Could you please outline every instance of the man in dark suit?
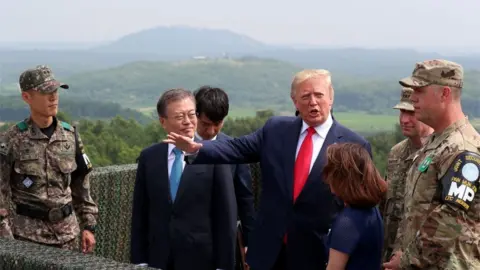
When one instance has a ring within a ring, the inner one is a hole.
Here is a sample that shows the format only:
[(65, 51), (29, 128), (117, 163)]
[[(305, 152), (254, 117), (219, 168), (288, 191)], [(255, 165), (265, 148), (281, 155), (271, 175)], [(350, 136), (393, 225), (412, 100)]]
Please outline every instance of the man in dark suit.
[[(143, 264), (165, 270), (188, 270), (195, 269), (210, 270), (215, 269), (232, 270), (234, 266), (236, 227), (236, 219), (237, 215), (233, 181), (229, 165), (185, 165), (183, 152), (171, 144), (157, 143), (143, 150), (139, 157), (133, 200), (131, 239), (131, 264)], [(197, 121), (194, 96), (188, 91), (181, 89), (172, 89), (164, 93), (157, 102), (157, 110), (161, 124), (167, 132), (175, 132), (193, 139)]]
[[(227, 93), (223, 89), (207, 86), (203, 86), (194, 92), (196, 103), (196, 108), (198, 120), (197, 126), (197, 130), (195, 134), (195, 140), (199, 141), (206, 140), (229, 140), (233, 138), (221, 132), (225, 118), (228, 114), (229, 110), (229, 101)], [(252, 182), (249, 165), (245, 164), (232, 164), (232, 172), (234, 179), (235, 192), (238, 214), (241, 224), (239, 229), (242, 233), (242, 241), (245, 247), (239, 251), (244, 253), (248, 246), (248, 233), (252, 230), (254, 219), (254, 196), (252, 190)]]
[(360, 144), (371, 153), (370, 144), (362, 137), (338, 123), (330, 114), (333, 103), (334, 93), (330, 73), (325, 70), (305, 70), (296, 74), (291, 85), (291, 98), (299, 113), (299, 117), (271, 117), (263, 127), (251, 134), (227, 141), (207, 141), (200, 143), (195, 142), (190, 138), (174, 133), (169, 133), (165, 141), (173, 143), (191, 155), (188, 159), (196, 164), (248, 163), (260, 162), (262, 170), (262, 194), (254, 228), (249, 237), (249, 249), (247, 253), (247, 262), (253, 270), (287, 269), (292, 270), (326, 269), (328, 251), (324, 249), (324, 239), (330, 228), (333, 218), (344, 205), (331, 193), (328, 186), (323, 181), (322, 173), (326, 160), (326, 148), (333, 143), (351, 142)]

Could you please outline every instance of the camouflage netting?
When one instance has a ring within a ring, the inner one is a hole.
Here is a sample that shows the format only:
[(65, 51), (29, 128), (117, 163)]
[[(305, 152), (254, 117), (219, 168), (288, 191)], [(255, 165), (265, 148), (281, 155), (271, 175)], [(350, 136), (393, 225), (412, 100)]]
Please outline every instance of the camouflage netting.
[[(0, 269), (137, 269), (132, 265), (120, 264), (129, 262), (131, 208), (137, 164), (127, 164), (129, 165), (112, 166), (97, 168), (92, 172), (91, 179), (92, 196), (99, 208), (99, 215), (96, 236), (97, 243), (94, 254), (86, 256), (82, 254), (57, 249), (41, 247), (34, 244), (17, 241), (6, 241), (0, 243)], [(260, 186), (260, 172), (258, 164), (252, 164), (251, 169), (255, 198), (255, 205), (258, 205)]]
[(112, 260), (90, 255), (86, 255), (76, 252), (54, 248), (16, 240), (0, 239), (0, 269), (7, 270), (13, 269), (17, 270), (26, 270), (63, 269), (67, 270), (74, 269), (90, 269), (94, 270), (109, 269), (155, 269), (153, 268), (148, 268), (117, 262)]

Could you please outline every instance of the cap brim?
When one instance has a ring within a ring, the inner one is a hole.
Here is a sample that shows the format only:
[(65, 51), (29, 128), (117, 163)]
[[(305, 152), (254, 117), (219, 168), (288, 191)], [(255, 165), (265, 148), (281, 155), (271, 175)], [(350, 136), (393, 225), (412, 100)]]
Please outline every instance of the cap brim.
[(404, 87), (414, 88), (418, 88), (430, 85), (430, 83), (411, 77), (408, 77), (401, 79), (399, 82), (400, 85)]
[(50, 93), (56, 91), (58, 88), (69, 89), (69, 85), (62, 83), (58, 81), (49, 81), (51, 82), (47, 82), (37, 87), (37, 89), (39, 92), (46, 93)]
[(399, 103), (392, 108), (395, 109), (399, 109), (399, 110), (401, 109), (409, 111), (414, 111), (414, 106), (406, 102), (401, 102)]

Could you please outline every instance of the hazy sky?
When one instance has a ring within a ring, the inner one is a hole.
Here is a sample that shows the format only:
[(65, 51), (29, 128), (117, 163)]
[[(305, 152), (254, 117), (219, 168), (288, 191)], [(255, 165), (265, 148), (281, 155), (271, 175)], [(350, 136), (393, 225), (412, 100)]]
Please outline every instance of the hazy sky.
[(471, 47), (480, 46), (480, 0), (404, 0), (400, 1), (388, 0), (299, 0), (295, 1), (253, 0), (234, 1), (218, 0), (178, 0), (174, 1), (150, 0), (0, 0), (0, 42), (99, 42), (113, 40), (131, 32), (162, 25), (183, 25), (213, 28), (226, 28), (268, 43), (289, 44), (346, 45), (376, 47), (420, 47)]

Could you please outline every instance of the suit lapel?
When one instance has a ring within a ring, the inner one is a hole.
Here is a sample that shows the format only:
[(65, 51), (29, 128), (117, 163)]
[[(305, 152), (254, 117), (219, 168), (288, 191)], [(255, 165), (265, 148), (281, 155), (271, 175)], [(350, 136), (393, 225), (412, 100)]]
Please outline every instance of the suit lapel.
[(299, 196), (300, 197), (302, 193), (308, 186), (310, 184), (314, 181), (323, 181), (323, 177), (322, 175), (324, 166), (326, 165), (326, 150), (328, 146), (336, 143), (341, 140), (343, 136), (337, 129), (337, 125), (335, 119), (325, 139), (321, 149), (316, 159), (311, 171), (309, 175), (302, 191)]
[(285, 149), (283, 164), (284, 172), (284, 183), (280, 185), (284, 187), (284, 191), (288, 197), (293, 203), (293, 184), (294, 172), (295, 156), (296, 152), (297, 144), (299, 138), (302, 125), (302, 119), (298, 116), (286, 129), (286, 133), (283, 139), (282, 145)]
[[(166, 184), (168, 188), (168, 192), (170, 189), (170, 185), (168, 171), (168, 144), (166, 143), (162, 143), (161, 146), (158, 159), (155, 159), (151, 162), (155, 162), (154, 166), (152, 166), (152, 171), (153, 169), (152, 175), (157, 176), (159, 177), (154, 179), (154, 186), (157, 186), (159, 190), (161, 190), (161, 186), (165, 185), (161, 182), (166, 180)], [(170, 204), (171, 202), (171, 196), (169, 191), (168, 193), (168, 197)]]
[[(197, 181), (199, 173), (200, 174), (201, 174), (205, 172), (204, 168), (206, 167), (202, 166), (196, 165), (191, 165), (185, 164), (180, 181), (175, 199), (174, 203), (172, 204), (175, 206), (179, 204), (179, 202), (187, 190), (188, 190), (189, 186), (189, 181)], [(195, 141), (197, 142), (200, 141), (195, 135), (194, 140)]]
[(185, 191), (185, 187), (186, 183), (184, 182), (188, 181), (188, 175), (190, 170), (190, 166), (192, 165), (185, 165), (180, 181), (175, 199), (174, 204), (174, 205), (178, 204), (178, 203)]

